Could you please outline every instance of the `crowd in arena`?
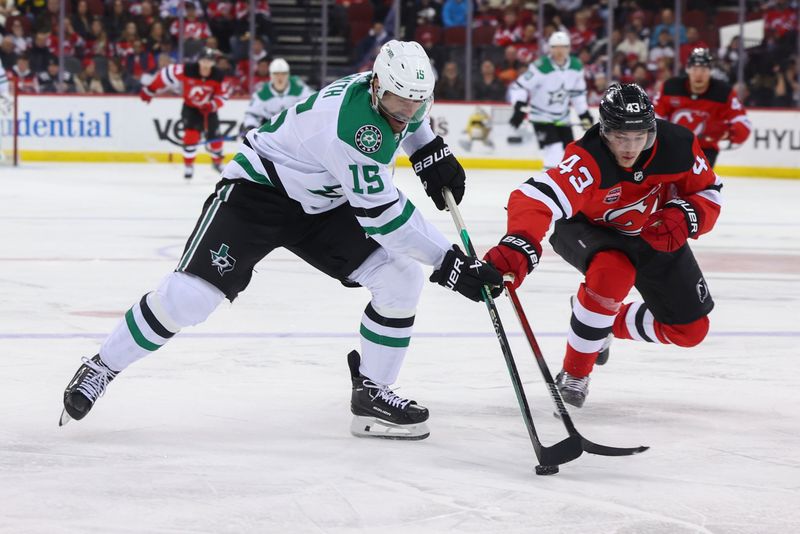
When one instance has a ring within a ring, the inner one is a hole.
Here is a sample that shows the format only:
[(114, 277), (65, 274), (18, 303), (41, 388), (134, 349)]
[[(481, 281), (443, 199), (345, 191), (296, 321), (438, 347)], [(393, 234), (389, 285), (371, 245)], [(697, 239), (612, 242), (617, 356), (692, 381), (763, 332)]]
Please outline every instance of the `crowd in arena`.
[[(476, 0), (473, 6), (473, 100), (504, 101), (507, 86), (547, 49), (539, 47), (555, 31), (569, 32), (573, 52), (585, 65), (590, 104), (596, 104), (610, 81), (637, 82), (652, 96), (672, 74), (675, 61), (681, 68), (692, 48), (707, 47), (715, 57), (714, 76), (735, 84), (740, 62), (744, 62), (744, 85), (737, 90), (746, 106), (787, 107), (800, 105), (800, 85), (797, 73), (797, 6), (788, 0), (748, 1), (747, 20), (764, 19), (764, 38), (760, 44), (747, 43), (744, 57), (740, 57), (738, 37), (719, 43), (719, 26), (738, 23), (736, 11), (721, 9), (718, 1), (688, 0), (676, 36), (672, 0), (651, 1), (622, 0), (614, 11), (614, 32), (607, 36), (607, 2), (599, 0), (552, 0), (544, 5), (543, 36), (538, 35), (538, 5), (525, 0)], [(66, 18), (60, 47), (58, 22), (59, 0), (0, 0), (0, 60), (8, 73), (18, 79), (21, 92), (133, 93), (160, 68), (179, 61), (179, 0), (66, 0)], [(392, 38), (415, 39), (425, 47), (437, 72), (436, 100), (464, 100), (467, 94), (464, 80), (467, 0), (402, 0), (400, 14), (401, 35), (393, 35), (397, 16), (391, 0), (336, 0), (331, 7), (330, 32), (351, 42), (351, 70), (368, 70), (380, 46)], [(250, 94), (247, 84), (252, 40), (256, 87), (268, 80), (275, 30), (267, 0), (256, 1), (256, 33), (249, 35), (248, 1), (185, 1), (183, 50), (187, 57), (206, 46), (220, 51), (218, 65), (226, 74), (232, 96)], [(611, 81), (607, 78), (609, 38), (613, 49)], [(62, 46), (65, 56), (63, 74), (56, 54)], [(680, 50), (675, 58), (675, 39)]]

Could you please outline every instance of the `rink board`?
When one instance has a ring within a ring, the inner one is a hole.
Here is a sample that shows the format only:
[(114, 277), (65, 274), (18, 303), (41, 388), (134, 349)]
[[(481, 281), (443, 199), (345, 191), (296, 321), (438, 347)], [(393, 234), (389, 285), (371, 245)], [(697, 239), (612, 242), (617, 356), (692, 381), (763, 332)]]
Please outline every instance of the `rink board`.
[[(181, 101), (174, 97), (161, 97), (146, 105), (136, 97), (125, 96), (103, 97), (81, 96), (23, 95), (20, 99), (18, 129), (22, 161), (147, 162), (180, 162), (183, 125), (180, 116)], [(537, 170), (542, 168), (541, 155), (529, 124), (515, 132), (507, 122), (510, 109), (508, 105), (485, 103), (436, 103), (430, 113), (434, 131), (444, 137), (466, 168)], [(726, 176), (800, 177), (800, 110), (753, 110), (748, 113), (753, 126), (753, 133), (744, 145), (734, 150), (723, 150), (718, 158), (717, 171)], [(229, 158), (236, 150), (236, 138), (248, 100), (230, 100), (220, 111), (220, 136), (226, 139), (225, 151)], [(486, 128), (469, 127), (470, 119), (484, 115)], [(209, 161), (208, 155), (201, 150), (197, 158), (200, 163)], [(398, 158), (398, 166), (410, 166), (405, 156)], [(576, 137), (581, 135), (581, 127), (574, 126)], [(7, 120), (1, 126), (7, 129), (11, 126)]]

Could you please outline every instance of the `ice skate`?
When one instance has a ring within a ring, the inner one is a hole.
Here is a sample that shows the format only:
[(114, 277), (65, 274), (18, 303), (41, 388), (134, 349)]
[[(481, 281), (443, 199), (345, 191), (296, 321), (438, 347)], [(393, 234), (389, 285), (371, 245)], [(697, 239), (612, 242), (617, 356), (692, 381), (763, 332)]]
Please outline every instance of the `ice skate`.
[(107, 386), (119, 373), (108, 368), (98, 354), (91, 358), (83, 358), (83, 363), (70, 382), (64, 392), (64, 408), (58, 426), (63, 426), (72, 419), (79, 420), (86, 416), (98, 398), (103, 395)]
[(348, 356), (352, 382), (351, 410), (354, 416), (351, 426), (351, 434), (360, 437), (372, 437), (401, 440), (420, 440), (429, 437), (429, 431), (426, 424), (429, 414), (427, 408), (420, 406), (414, 401), (397, 396), (388, 386), (377, 384), (359, 373), (360, 357), (358, 351), (352, 351)]
[(192, 166), (185, 166), (184, 171), (184, 177), (186, 180), (190, 180), (193, 178), (194, 172), (194, 167)]
[(562, 369), (556, 377), (555, 382), (557, 387), (564, 402), (578, 408), (582, 407), (588, 395), (588, 387), (590, 379), (588, 375), (581, 378), (574, 377)]

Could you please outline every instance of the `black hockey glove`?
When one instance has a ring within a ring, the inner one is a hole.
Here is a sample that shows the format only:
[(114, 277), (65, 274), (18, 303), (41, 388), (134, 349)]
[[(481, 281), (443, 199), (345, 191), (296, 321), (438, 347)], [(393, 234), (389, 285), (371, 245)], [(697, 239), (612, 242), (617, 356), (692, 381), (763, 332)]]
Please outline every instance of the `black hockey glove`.
[(526, 103), (520, 101), (515, 103), (514, 107), (514, 111), (509, 121), (510, 124), (515, 128), (519, 128), (523, 122), (525, 118), (526, 114), (522, 109)]
[(579, 115), (580, 120), (582, 128), (586, 130), (590, 129), (594, 122), (591, 114), (587, 109), (587, 111)]
[(465, 190), (465, 173), (463, 168), (453, 155), (450, 149), (441, 136), (437, 136), (434, 140), (417, 150), (410, 158), (414, 171), (421, 180), (427, 194), (439, 210), (444, 210), (446, 206), (441, 188), (446, 187), (450, 189), (457, 204), (462, 200)]
[(497, 297), (502, 293), (503, 279), (501, 274), (490, 264), (476, 258), (465, 255), (456, 244), (447, 252), (441, 264), (430, 277), (430, 281), (460, 293), (473, 301), (479, 302), (483, 300), (481, 290), (485, 284), (490, 286), (492, 296)]

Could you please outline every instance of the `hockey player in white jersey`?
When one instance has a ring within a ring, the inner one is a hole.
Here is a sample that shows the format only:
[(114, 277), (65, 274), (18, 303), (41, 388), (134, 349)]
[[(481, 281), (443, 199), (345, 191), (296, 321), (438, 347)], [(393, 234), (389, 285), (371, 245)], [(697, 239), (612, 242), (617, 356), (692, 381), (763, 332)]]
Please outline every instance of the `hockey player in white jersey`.
[(417, 303), (425, 280), (420, 263), (435, 267), (430, 280), (479, 302), (485, 283), (499, 293), (502, 278), (494, 268), (476, 258), (468, 257), (439, 232), (393, 183), (393, 164), (400, 146), (408, 153), (427, 193), (439, 209), (444, 209), (443, 188), (449, 188), (458, 202), (464, 195), (465, 172), (442, 139), (434, 134), (426, 118), (432, 102), (434, 75), (428, 58), (419, 43), (391, 41), (382, 46), (371, 72), (350, 75), (333, 83), (247, 134), (206, 204), (175, 271), (164, 278), (159, 287), (134, 304), (94, 357), (86, 359), (66, 388), (61, 422), (84, 417), (115, 376), (129, 365), (159, 348), (183, 328), (203, 322), (226, 297), (232, 301), (248, 285), (255, 265), (271, 251), (282, 246), (326, 274), (346, 284), (366, 287), (373, 295), (362, 314), (360, 328), (361, 354), (354, 350), (348, 356), (352, 388), (353, 435), (420, 440), (428, 436), (428, 409), (395, 394), (389, 386), (395, 382), (410, 341)]
[(508, 91), (508, 100), (515, 108), (509, 123), (517, 129), (523, 123), (526, 114), (524, 108), (528, 107), (528, 118), (533, 124), (539, 146), (542, 151), (545, 170), (554, 167), (561, 162), (566, 145), (574, 140), (569, 115), (570, 101), (580, 118), (582, 127), (586, 130), (592, 126), (593, 120), (588, 109), (583, 64), (575, 57), (570, 56), (570, 37), (564, 32), (554, 32), (548, 40), (549, 54), (541, 57), (531, 64), (528, 70), (512, 83)]
[(260, 90), (254, 93), (245, 114), (240, 133), (242, 137), (252, 128), (259, 126), (284, 110), (289, 108), (301, 100), (308, 98), (314, 92), (299, 77), (291, 75), (288, 62), (281, 58), (275, 58), (269, 65), (270, 81), (262, 86)]

